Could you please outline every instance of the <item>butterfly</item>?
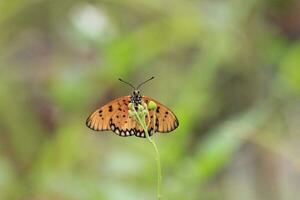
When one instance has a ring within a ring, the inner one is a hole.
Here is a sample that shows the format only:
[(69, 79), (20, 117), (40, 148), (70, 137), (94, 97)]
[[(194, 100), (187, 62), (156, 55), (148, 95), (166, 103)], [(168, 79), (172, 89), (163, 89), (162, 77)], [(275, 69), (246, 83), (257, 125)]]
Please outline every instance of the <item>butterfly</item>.
[(120, 79), (119, 80), (129, 85), (134, 89), (132, 94), (127, 96), (123, 96), (113, 100), (96, 110), (87, 118), (86, 122), (86, 126), (93, 130), (98, 131), (106, 131), (110, 130), (120, 136), (135, 136), (145, 138), (146, 136), (144, 130), (140, 124), (136, 120), (130, 116), (128, 112), (129, 108), (128, 107), (129, 103), (133, 104), (135, 109), (137, 110), (137, 107), (143, 103), (147, 104), (151, 101), (155, 102), (157, 106), (156, 110), (148, 110), (149, 114), (145, 118), (148, 124), (148, 132), (151, 137), (155, 132), (166, 133), (170, 132), (176, 129), (179, 125), (178, 119), (174, 113), (169, 109), (165, 106), (159, 102), (147, 96), (142, 96), (140, 93), (139, 88), (145, 83), (153, 79), (155, 77), (151, 77), (151, 78), (139, 84), (137, 88), (136, 88), (131, 84), (127, 82)]

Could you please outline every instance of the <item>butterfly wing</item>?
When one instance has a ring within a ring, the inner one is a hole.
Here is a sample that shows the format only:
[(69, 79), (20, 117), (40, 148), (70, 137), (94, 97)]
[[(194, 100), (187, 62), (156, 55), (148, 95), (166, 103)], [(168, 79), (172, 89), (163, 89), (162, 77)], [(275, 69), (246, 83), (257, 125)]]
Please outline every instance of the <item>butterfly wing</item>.
[[(128, 106), (123, 106), (121, 107), (122, 111), (125, 110), (125, 112), (119, 112), (117, 111), (112, 117), (110, 121), (110, 126), (112, 131), (121, 136), (129, 136), (134, 135), (138, 137), (146, 137), (144, 130), (139, 124), (136, 120), (129, 116), (128, 111)], [(151, 134), (149, 128), (149, 134)]]
[(156, 121), (154, 125), (154, 123), (150, 123), (150, 130), (151, 128), (156, 130), (156, 132), (166, 133), (170, 132), (174, 130), (179, 126), (179, 122), (175, 114), (168, 108), (159, 102), (147, 96), (143, 96), (142, 98), (145, 103), (147, 104), (151, 101), (155, 102), (157, 105), (156, 113), (153, 112), (155, 111), (149, 111), (150, 118), (150, 121), (154, 121), (152, 120), (154, 117), (154, 113), (156, 116)]
[[(93, 130), (98, 131), (111, 130), (110, 122), (113, 115), (122, 108), (129, 105), (128, 104), (130, 101), (130, 96), (124, 96), (119, 98), (118, 98), (109, 102), (100, 108), (95, 111), (87, 118), (86, 123), (87, 127), (88, 127)], [(125, 112), (128, 112), (128, 107), (127, 110), (125, 108)]]

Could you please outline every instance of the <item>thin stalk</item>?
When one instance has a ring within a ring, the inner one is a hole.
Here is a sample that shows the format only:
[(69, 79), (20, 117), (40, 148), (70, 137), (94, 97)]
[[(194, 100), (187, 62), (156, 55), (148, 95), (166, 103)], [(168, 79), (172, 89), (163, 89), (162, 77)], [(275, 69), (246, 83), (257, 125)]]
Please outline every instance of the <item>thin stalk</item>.
[[(140, 124), (144, 130), (145, 133), (147, 138), (152, 145), (155, 151), (155, 157), (157, 169), (157, 199), (160, 200), (161, 198), (161, 185), (162, 175), (161, 168), (160, 155), (156, 144), (154, 140), (150, 137), (148, 132), (148, 128), (146, 124), (145, 117), (142, 119), (136, 111), (134, 111), (137, 119)], [(154, 113), (154, 123), (152, 124), (155, 124), (156, 117)], [(149, 120), (149, 113), (147, 110), (148, 118)]]

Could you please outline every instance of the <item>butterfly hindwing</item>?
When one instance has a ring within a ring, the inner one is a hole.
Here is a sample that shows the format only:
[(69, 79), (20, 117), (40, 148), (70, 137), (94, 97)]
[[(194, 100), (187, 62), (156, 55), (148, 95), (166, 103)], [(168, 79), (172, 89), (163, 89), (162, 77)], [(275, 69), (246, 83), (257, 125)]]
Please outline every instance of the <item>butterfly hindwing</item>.
[(135, 135), (135, 131), (132, 129), (136, 126), (136, 122), (128, 115), (128, 104), (122, 103), (121, 103), (118, 109), (113, 115), (110, 120), (110, 126), (112, 131), (121, 136), (130, 136)]
[[(121, 105), (120, 109), (117, 109), (119, 110), (115, 112), (111, 119), (110, 124), (111, 130), (115, 132), (117, 134), (121, 136), (130, 136), (134, 135), (138, 137), (146, 137), (144, 130), (140, 124), (135, 120), (128, 115), (128, 105)], [(149, 125), (149, 129), (148, 131), (149, 135), (152, 135), (153, 134), (153, 130)], [(148, 118), (147, 116), (146, 119)]]

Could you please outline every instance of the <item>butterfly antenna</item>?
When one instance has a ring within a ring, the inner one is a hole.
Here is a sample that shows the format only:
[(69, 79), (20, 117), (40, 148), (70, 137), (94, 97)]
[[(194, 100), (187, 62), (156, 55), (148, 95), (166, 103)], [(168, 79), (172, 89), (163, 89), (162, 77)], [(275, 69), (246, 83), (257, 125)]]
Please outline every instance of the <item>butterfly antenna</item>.
[(138, 89), (144, 84), (149, 81), (155, 78), (153, 77), (152, 77), (147, 80), (139, 84), (137, 88)]
[(118, 80), (129, 85), (130, 86), (135, 90), (135, 87), (131, 84), (125, 81), (120, 78)]

